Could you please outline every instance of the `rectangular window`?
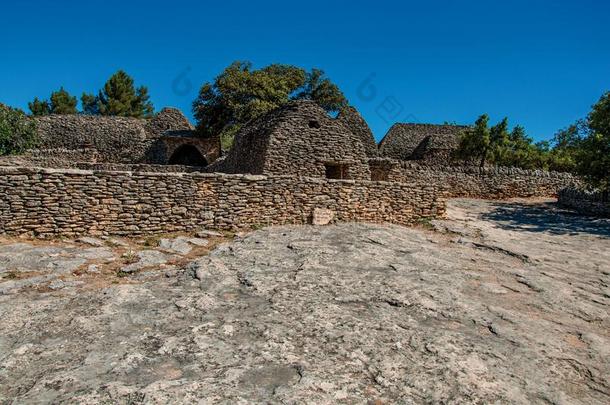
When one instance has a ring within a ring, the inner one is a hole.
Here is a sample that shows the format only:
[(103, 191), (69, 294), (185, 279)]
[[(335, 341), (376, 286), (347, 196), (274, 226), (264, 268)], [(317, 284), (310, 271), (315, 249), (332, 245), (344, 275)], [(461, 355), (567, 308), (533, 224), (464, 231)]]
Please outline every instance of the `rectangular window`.
[(388, 171), (382, 168), (376, 167), (371, 167), (371, 180), (374, 181), (388, 181), (389, 175)]
[(348, 170), (349, 166), (345, 164), (335, 164), (327, 163), (326, 165), (325, 163), (326, 178), (331, 179), (348, 179)]

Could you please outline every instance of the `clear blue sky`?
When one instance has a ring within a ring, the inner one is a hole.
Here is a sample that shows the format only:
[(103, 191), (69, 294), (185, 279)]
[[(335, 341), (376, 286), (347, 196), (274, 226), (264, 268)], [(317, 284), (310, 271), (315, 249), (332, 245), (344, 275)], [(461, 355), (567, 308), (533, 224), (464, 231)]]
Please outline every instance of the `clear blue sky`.
[(275, 62), (322, 68), (341, 88), (369, 123), (379, 140), (394, 121), (471, 123), (485, 111), (495, 120), (507, 115), (513, 124), (523, 124), (532, 137), (543, 140), (587, 113), (594, 102), (610, 87), (610, 3), (605, 1), (404, 1), (390, 2), (328, 1), (218, 2), (186, 1), (51, 1), (5, 2), (2, 6), (0, 84), (0, 102), (26, 109), (33, 96), (46, 97), (61, 85), (74, 94), (97, 91), (114, 71), (122, 67), (139, 83), (148, 86), (156, 108), (174, 105), (190, 115), (190, 106), (201, 83), (211, 80), (233, 60), (250, 60), (258, 67)]

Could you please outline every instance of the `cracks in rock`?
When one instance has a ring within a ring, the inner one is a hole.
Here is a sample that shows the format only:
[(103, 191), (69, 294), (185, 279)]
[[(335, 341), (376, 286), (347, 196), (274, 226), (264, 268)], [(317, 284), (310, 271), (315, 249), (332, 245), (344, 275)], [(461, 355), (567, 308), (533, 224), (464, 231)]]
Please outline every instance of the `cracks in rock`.
[(237, 279), (240, 285), (241, 285), (247, 288), (251, 288), (255, 286), (254, 285), (247, 275), (248, 274), (246, 274), (242, 272), (237, 272)]
[(536, 285), (529, 280), (524, 277), (524, 276), (517, 274), (516, 276), (516, 280), (517, 282), (526, 286), (532, 290), (539, 293), (543, 292), (545, 290), (540, 287)]
[(477, 248), (486, 250), (498, 253), (512, 257), (522, 261), (524, 263), (531, 263), (531, 260), (529, 256), (508, 250), (500, 247), (477, 242), (473, 241), (465, 241), (461, 239), (456, 242), (460, 244), (471, 245)]
[(413, 306), (413, 304), (407, 304), (397, 300), (393, 299), (383, 299), (379, 301), (382, 302), (383, 302), (393, 307), (407, 308)]
[(370, 237), (368, 237), (364, 239), (365, 242), (370, 243), (376, 245), (382, 246), (386, 246), (386, 243), (379, 241)]
[(571, 315), (588, 323), (593, 323), (595, 324), (603, 322), (603, 318), (591, 316), (591, 315), (587, 313), (577, 309), (576, 311), (569, 310), (565, 312)]
[(297, 281), (298, 274), (303, 270), (306, 263), (304, 262), (303, 261), (293, 272), (293, 281)]
[(301, 383), (301, 382), (304, 377), (305, 369), (303, 365), (299, 364), (295, 364), (291, 367), (294, 368), (297, 373), (298, 377), (299, 375), (299, 379), (296, 384)]
[(513, 292), (517, 293), (521, 293), (522, 291), (519, 290), (509, 286), (506, 284), (499, 284), (503, 287)]

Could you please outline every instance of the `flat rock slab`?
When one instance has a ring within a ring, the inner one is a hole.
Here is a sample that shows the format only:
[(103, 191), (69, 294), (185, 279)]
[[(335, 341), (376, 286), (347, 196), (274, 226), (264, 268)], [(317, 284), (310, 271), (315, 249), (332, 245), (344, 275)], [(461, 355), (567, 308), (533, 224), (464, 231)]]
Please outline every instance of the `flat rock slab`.
[(0, 295), (0, 403), (506, 403), (606, 404), (610, 402), (610, 290), (610, 222), (565, 215), (546, 203), (457, 200), (450, 203), (447, 220), (434, 224), (441, 232), (391, 226), (348, 224), (319, 227), (274, 227), (260, 230), (197, 259), (179, 271), (152, 273), (154, 277), (128, 277), (126, 282), (82, 290), (77, 294), (65, 294), (65, 288), (52, 293)]
[(77, 238), (77, 242), (97, 247), (101, 247), (105, 245), (105, 241), (96, 238), (90, 237), (83, 237), (78, 239)]
[(222, 237), (224, 235), (223, 234), (219, 232), (210, 230), (201, 230), (196, 233), (196, 236), (199, 238)]
[(159, 241), (159, 248), (172, 252), (180, 254), (185, 255), (189, 254), (192, 250), (194, 245), (199, 247), (206, 246), (210, 243), (207, 239), (197, 238), (181, 237), (183, 236), (171, 239), (164, 238)]
[(11, 243), (0, 246), (0, 294), (13, 293), (27, 287), (39, 287), (57, 278), (71, 273), (82, 267), (89, 262), (93, 261), (100, 262), (107, 262), (115, 260), (115, 255), (113, 251), (107, 248), (99, 247), (84, 248), (75, 246), (44, 246), (25, 243)]
[(147, 268), (163, 265), (167, 263), (169, 259), (168, 255), (162, 252), (155, 250), (145, 250), (135, 253), (137, 258), (134, 262), (129, 264), (121, 269), (123, 273), (133, 273), (141, 270)]

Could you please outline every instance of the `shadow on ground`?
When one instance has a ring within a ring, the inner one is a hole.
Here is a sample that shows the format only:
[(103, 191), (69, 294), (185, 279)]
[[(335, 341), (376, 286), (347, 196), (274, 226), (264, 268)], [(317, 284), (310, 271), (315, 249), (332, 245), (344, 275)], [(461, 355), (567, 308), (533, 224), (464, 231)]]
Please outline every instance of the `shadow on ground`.
[(546, 232), (560, 235), (585, 233), (610, 238), (610, 219), (598, 218), (581, 215), (559, 208), (556, 203), (527, 204), (523, 203), (508, 203), (504, 202), (493, 206), (493, 211), (483, 214), (482, 219), (496, 222), (498, 227), (508, 230), (514, 230), (534, 232)]

